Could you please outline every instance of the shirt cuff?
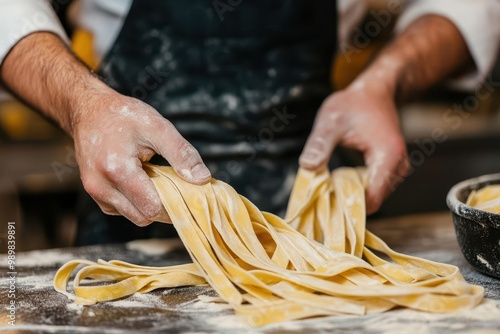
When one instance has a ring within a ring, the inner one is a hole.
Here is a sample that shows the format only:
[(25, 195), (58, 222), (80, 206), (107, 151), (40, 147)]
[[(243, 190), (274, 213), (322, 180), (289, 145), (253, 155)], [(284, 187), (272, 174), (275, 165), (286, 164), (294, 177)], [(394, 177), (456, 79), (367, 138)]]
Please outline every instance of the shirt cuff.
[(496, 22), (500, 16), (500, 1), (492, 0), (420, 0), (412, 3), (401, 16), (396, 26), (396, 32), (399, 33), (403, 31), (417, 19), (425, 15), (433, 14), (443, 16), (452, 22), (461, 33), (468, 47), (476, 66), (475, 69), (449, 80), (448, 84), (451, 88), (468, 91), (473, 90), (482, 84), (493, 67), (497, 58), (497, 54), (500, 41), (500, 25)]
[(45, 0), (0, 0), (0, 6), (1, 10), (0, 15), (0, 66), (10, 50), (24, 37), (34, 32), (41, 31), (51, 32), (57, 35), (63, 39), (65, 43), (69, 43), (68, 39), (51, 5)]

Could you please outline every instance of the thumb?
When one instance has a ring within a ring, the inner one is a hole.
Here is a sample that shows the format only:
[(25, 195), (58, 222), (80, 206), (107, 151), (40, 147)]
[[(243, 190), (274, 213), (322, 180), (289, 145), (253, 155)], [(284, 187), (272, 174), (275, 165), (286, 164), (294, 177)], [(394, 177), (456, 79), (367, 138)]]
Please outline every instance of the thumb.
[(322, 122), (317, 120), (301, 154), (299, 158), (299, 165), (305, 169), (316, 170), (325, 166), (328, 162), (335, 147), (338, 142), (339, 138), (338, 132), (333, 130), (328, 126), (329, 122)]
[(188, 182), (196, 184), (205, 184), (210, 180), (211, 174), (206, 166), (197, 150), (184, 138), (180, 134), (170, 122), (166, 120), (162, 120), (164, 122), (157, 133), (152, 135), (150, 139), (150, 143), (153, 149), (167, 160), (179, 176)]

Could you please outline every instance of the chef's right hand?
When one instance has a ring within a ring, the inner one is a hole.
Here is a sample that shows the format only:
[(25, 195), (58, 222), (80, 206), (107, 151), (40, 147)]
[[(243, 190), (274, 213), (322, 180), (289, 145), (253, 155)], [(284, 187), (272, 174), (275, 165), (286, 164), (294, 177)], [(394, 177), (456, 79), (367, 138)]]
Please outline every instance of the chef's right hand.
[(211, 176), (197, 151), (187, 140), (183, 138), (171, 123), (160, 115), (154, 108), (136, 99), (121, 95), (113, 91), (100, 94), (92, 94), (92, 97), (82, 102), (73, 120), (72, 126), (76, 155), (84, 188), (92, 197), (106, 214), (115, 215), (123, 215), (138, 226), (145, 226), (154, 221), (170, 222), (155, 187), (142, 167), (142, 163), (147, 161), (156, 153), (162, 155), (182, 178), (190, 183), (201, 184), (208, 182)]

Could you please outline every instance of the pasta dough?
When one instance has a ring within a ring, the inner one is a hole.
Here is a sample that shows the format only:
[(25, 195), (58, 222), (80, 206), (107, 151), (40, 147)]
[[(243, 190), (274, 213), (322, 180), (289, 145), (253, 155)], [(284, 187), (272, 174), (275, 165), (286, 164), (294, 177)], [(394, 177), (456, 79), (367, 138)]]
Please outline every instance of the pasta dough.
[[(447, 312), (475, 306), (483, 299), (483, 287), (468, 284), (462, 277), (457, 267), (395, 253), (380, 239), (365, 229), (364, 169), (340, 168), (330, 173), (326, 170), (316, 173), (299, 170), (285, 219), (259, 210), (227, 184), (213, 179), (208, 184), (200, 186), (184, 182), (170, 167), (160, 167), (147, 164), (145, 168), (156, 187), (164, 205), (194, 263), (160, 268), (139, 266), (119, 261), (71, 261), (59, 269), (54, 280), (55, 289), (82, 304), (89, 304), (121, 298), (137, 292), (145, 293), (154, 289), (193, 285), (210, 284), (223, 300), (231, 305), (239, 316), (244, 317), (251, 325), (259, 326), (280, 321), (326, 315), (343, 314), (361, 315), (373, 312), (383, 312), (399, 306), (430, 312)], [(66, 291), (72, 273), (80, 265), (85, 265), (77, 273), (73, 282), (74, 295)], [(81, 284), (86, 279), (95, 280), (99, 285)], [(376, 254), (385, 254), (384, 259)]]
[(474, 207), (481, 210), (490, 212), (496, 214), (500, 214), (500, 185), (491, 185), (480, 189), (476, 191), (472, 191), (467, 200), (467, 205)]

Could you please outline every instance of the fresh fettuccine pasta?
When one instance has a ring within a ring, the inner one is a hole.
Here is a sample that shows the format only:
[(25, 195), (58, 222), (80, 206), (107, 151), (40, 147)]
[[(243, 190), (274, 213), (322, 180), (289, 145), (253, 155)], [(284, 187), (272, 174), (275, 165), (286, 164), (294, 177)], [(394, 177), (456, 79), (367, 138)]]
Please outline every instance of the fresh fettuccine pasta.
[[(483, 287), (468, 284), (462, 277), (457, 267), (395, 253), (382, 240), (365, 229), (364, 169), (338, 168), (331, 174), (326, 171), (315, 173), (299, 170), (285, 219), (261, 211), (227, 184), (213, 179), (208, 184), (200, 186), (189, 184), (176, 175), (172, 168), (144, 165), (154, 184), (171, 219), (194, 263), (160, 268), (139, 266), (119, 261), (71, 261), (59, 269), (54, 280), (55, 289), (82, 304), (90, 304), (122, 298), (137, 292), (145, 293), (154, 289), (209, 284), (223, 300), (231, 305), (237, 314), (244, 318), (252, 325), (259, 326), (280, 321), (326, 315), (343, 314), (361, 315), (373, 312), (383, 312), (399, 306), (430, 312), (447, 312), (476, 306), (483, 298)], [(80, 265), (85, 265), (77, 273), (73, 282), (74, 295), (66, 291), (72, 273)], [(81, 284), (84, 279), (92, 279), (102, 283), (98, 285)], [(384, 259), (376, 254), (385, 254)]]
[(496, 214), (500, 214), (500, 185), (496, 184), (487, 186), (478, 190), (473, 190), (468, 197), (466, 204), (481, 210), (489, 212)]

